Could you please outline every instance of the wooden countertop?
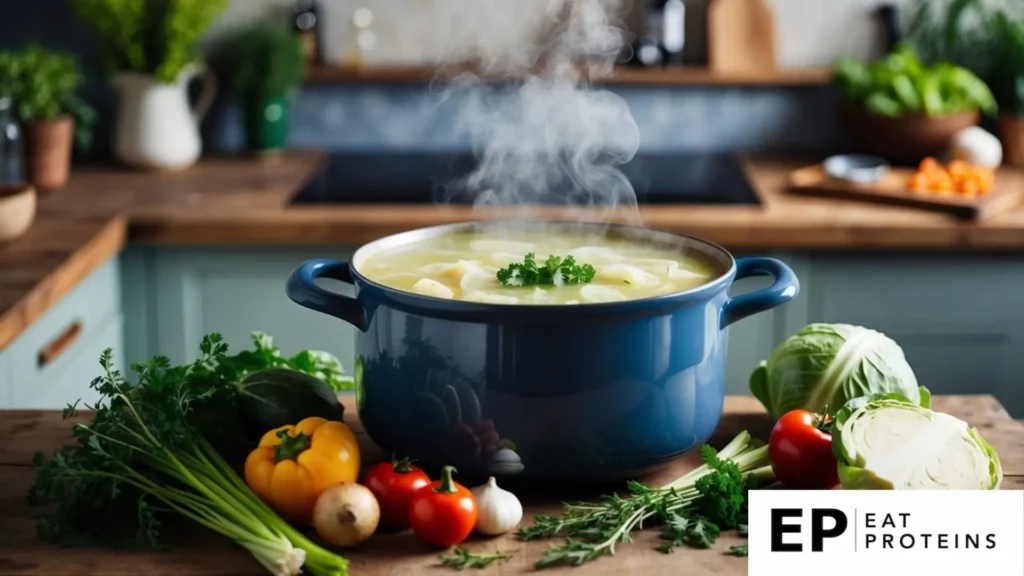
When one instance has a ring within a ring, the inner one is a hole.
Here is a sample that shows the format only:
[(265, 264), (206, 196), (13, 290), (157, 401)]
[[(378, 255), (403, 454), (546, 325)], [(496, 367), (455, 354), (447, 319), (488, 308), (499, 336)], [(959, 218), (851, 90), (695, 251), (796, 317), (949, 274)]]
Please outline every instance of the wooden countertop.
[[(333, 243), (360, 244), (392, 233), (433, 225), (509, 215), (507, 211), (479, 211), (467, 206), (372, 204), (311, 206), (289, 206), (292, 196), (323, 162), (324, 155), (314, 152), (298, 152), (263, 161), (241, 159), (205, 160), (189, 171), (173, 174), (151, 174), (107, 169), (75, 171), (66, 189), (42, 199), (41, 205), (52, 214), (73, 217), (126, 217), (129, 242), (194, 245), (225, 244), (264, 245)], [(980, 223), (962, 222), (951, 216), (907, 208), (787, 195), (784, 182), (792, 170), (807, 165), (808, 161), (744, 159), (742, 164), (761, 201), (761, 206), (647, 205), (639, 207), (639, 218), (648, 226), (696, 235), (732, 248), (751, 249), (984, 249), (1003, 250), (1024, 248), (1024, 206)], [(631, 214), (586, 210), (567, 211), (554, 208), (531, 211), (531, 217), (595, 219), (629, 221)], [(1024, 170), (1004, 169), (999, 176), (1005, 186), (1024, 186)]]
[[(471, 207), (379, 204), (311, 206), (288, 206), (293, 195), (322, 164), (326, 156), (321, 152), (296, 151), (261, 159), (246, 158), (205, 159), (188, 170), (176, 173), (151, 173), (109, 168), (75, 168), (66, 188), (41, 198), (37, 222), (26, 236), (0, 248), (0, 351), (77, 282), (127, 242), (187, 245), (305, 245), (329, 243), (359, 244), (393, 233), (426, 226), (507, 215), (501, 212), (474, 211)], [(792, 196), (783, 191), (788, 172), (809, 162), (748, 159), (742, 163), (763, 205), (751, 206), (650, 205), (639, 208), (639, 218), (648, 226), (696, 235), (737, 250), (773, 249), (842, 250), (854, 249), (1017, 250), (1024, 247), (1024, 206), (981, 223), (966, 223), (949, 216), (904, 208)], [(541, 209), (530, 214), (535, 218), (570, 218), (629, 221), (629, 214)], [(1024, 187), (1024, 170), (1005, 170), (999, 175), (1007, 185)]]
[[(0, 517), (0, 573), (28, 576), (104, 576), (144, 574), (149, 576), (262, 575), (264, 570), (243, 550), (224, 539), (191, 526), (175, 532), (180, 535), (170, 552), (155, 553), (55, 547), (38, 541), (35, 530), (35, 512), (24, 497), (35, 476), (30, 460), (36, 451), (51, 452), (69, 439), (69, 426), (57, 412), (17, 411), (0, 413), (0, 507), (4, 512)], [(690, 576), (739, 576), (747, 573), (747, 559), (725, 555), (729, 547), (745, 542), (734, 533), (725, 533), (711, 550), (679, 548), (671, 556), (656, 552), (656, 530), (637, 533), (634, 543), (618, 545), (616, 555), (603, 557), (581, 568), (554, 569), (552, 573), (607, 575), (631, 574), (676, 575), (682, 565)], [(1003, 489), (1024, 489), (1024, 426), (1012, 419), (993, 397), (987, 396), (939, 396), (933, 399), (935, 410), (949, 412), (977, 427), (1001, 457), (1004, 471)], [(409, 531), (378, 533), (362, 547), (341, 553), (350, 561), (353, 576), (388, 576), (453, 573), (452, 569), (437, 564), (437, 552), (419, 543)], [(532, 564), (542, 556), (550, 542), (521, 542), (510, 536), (487, 539), (473, 536), (463, 545), (474, 552), (494, 551), (513, 552), (513, 559), (473, 573), (484, 575), (533, 573)], [(724, 416), (711, 443), (719, 448), (742, 429), (766, 439), (771, 423), (756, 400), (750, 397), (727, 397)], [(605, 490), (575, 487), (571, 493), (524, 491), (514, 488), (524, 503), (524, 523), (534, 515), (556, 513), (559, 500), (592, 499)], [(664, 484), (699, 465), (699, 455), (691, 453), (672, 465), (641, 480), (653, 485)], [(379, 461), (385, 456), (370, 442), (355, 416), (352, 397), (346, 397), (346, 419), (359, 437), (366, 465)]]

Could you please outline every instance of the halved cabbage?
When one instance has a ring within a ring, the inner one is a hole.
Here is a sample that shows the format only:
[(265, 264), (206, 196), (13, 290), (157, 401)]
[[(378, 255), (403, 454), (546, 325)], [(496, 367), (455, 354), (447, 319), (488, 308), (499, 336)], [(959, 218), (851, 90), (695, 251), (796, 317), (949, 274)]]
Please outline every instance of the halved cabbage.
[(838, 463), (839, 478), (844, 489), (880, 489), (911, 490), (934, 489), (959, 490), (998, 490), (1002, 479), (1002, 470), (998, 456), (990, 444), (984, 440), (978, 431), (957, 418), (922, 407), (901, 394), (887, 393), (856, 399), (848, 403), (837, 413), (833, 427), (832, 448)]

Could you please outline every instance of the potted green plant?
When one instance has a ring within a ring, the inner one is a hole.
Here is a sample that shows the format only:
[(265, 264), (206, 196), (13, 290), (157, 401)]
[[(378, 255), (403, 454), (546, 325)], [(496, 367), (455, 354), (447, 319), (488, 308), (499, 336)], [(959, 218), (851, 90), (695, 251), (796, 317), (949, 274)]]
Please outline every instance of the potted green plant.
[(950, 61), (970, 69), (991, 86), (1000, 111), (996, 128), (1003, 143), (1005, 163), (1024, 167), (1024, 13), (1007, 8), (1000, 9), (983, 0), (917, 0), (907, 30), (907, 37), (926, 59)]
[(995, 43), (993, 75), (993, 83), (1000, 106), (1000, 114), (998, 124), (998, 133), (1003, 144), (1005, 162), (1013, 166), (1024, 167), (1024, 20), (1013, 21), (1004, 14), (999, 12), (991, 21), (991, 36)]
[(993, 116), (998, 107), (988, 86), (976, 75), (965, 68), (944, 61), (927, 66), (909, 44), (901, 43), (893, 52), (867, 64), (850, 59), (842, 59), (836, 64), (835, 81), (843, 100), (842, 118), (855, 148), (861, 152), (877, 154), (898, 162), (918, 162), (922, 157), (939, 155), (944, 152), (954, 135), (963, 129), (977, 124), (982, 112)]
[(286, 27), (272, 22), (260, 21), (249, 25), (228, 36), (211, 55), (211, 64), (239, 100), (243, 110), (247, 147), (252, 151), (266, 152), (283, 148), (287, 137), (291, 98), (301, 82), (303, 74), (303, 54), (300, 42), (296, 35)]
[(91, 130), (96, 113), (75, 94), (83, 82), (83, 77), (74, 58), (66, 53), (47, 50), (33, 44), (17, 52), (9, 52), (0, 56), (2, 80), (0, 86), (13, 99), (17, 116), (24, 128), (27, 149), (28, 179), (40, 192), (49, 192), (63, 187), (68, 179), (73, 142), (86, 149), (91, 144)]
[[(202, 153), (199, 125), (216, 93), (215, 77), (204, 68), (196, 46), (204, 32), (227, 6), (227, 0), (72, 0), (71, 5), (79, 17), (92, 27), (99, 37), (105, 64), (121, 97), (117, 114), (113, 146), (115, 155), (125, 164), (144, 169), (175, 170), (191, 166)], [(205, 77), (204, 88), (194, 106), (189, 106), (187, 86), (198, 76)]]

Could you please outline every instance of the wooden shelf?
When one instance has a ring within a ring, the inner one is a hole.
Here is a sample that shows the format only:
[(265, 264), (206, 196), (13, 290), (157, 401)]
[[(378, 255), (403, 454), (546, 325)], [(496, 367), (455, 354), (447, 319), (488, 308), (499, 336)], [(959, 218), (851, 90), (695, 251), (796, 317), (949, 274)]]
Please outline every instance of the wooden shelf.
[[(831, 82), (833, 75), (831, 67), (784, 69), (755, 74), (714, 72), (706, 68), (693, 66), (652, 68), (622, 66), (616, 68), (612, 76), (596, 82), (610, 84), (663, 86), (684, 85), (727, 86), (807, 86), (824, 85)], [(421, 65), (374, 65), (365, 67), (315, 66), (307, 69), (305, 82), (317, 84), (342, 83), (422, 83), (438, 80), (444, 81), (468, 72), (475, 72), (473, 67), (468, 65), (437, 67)]]

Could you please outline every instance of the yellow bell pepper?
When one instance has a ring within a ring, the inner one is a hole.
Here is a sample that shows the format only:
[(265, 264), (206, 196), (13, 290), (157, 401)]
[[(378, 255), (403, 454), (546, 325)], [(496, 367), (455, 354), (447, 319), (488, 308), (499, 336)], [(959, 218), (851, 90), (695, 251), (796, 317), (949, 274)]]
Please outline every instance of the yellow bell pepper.
[(302, 420), (295, 425), (288, 425), (267, 432), (247, 458), (245, 464), (245, 481), (260, 498), (285, 518), (296, 523), (311, 524), (313, 508), (319, 495), (331, 486), (343, 482), (355, 482), (360, 468), (360, 452), (354, 433), (344, 424), (318, 417), (311, 417)]

